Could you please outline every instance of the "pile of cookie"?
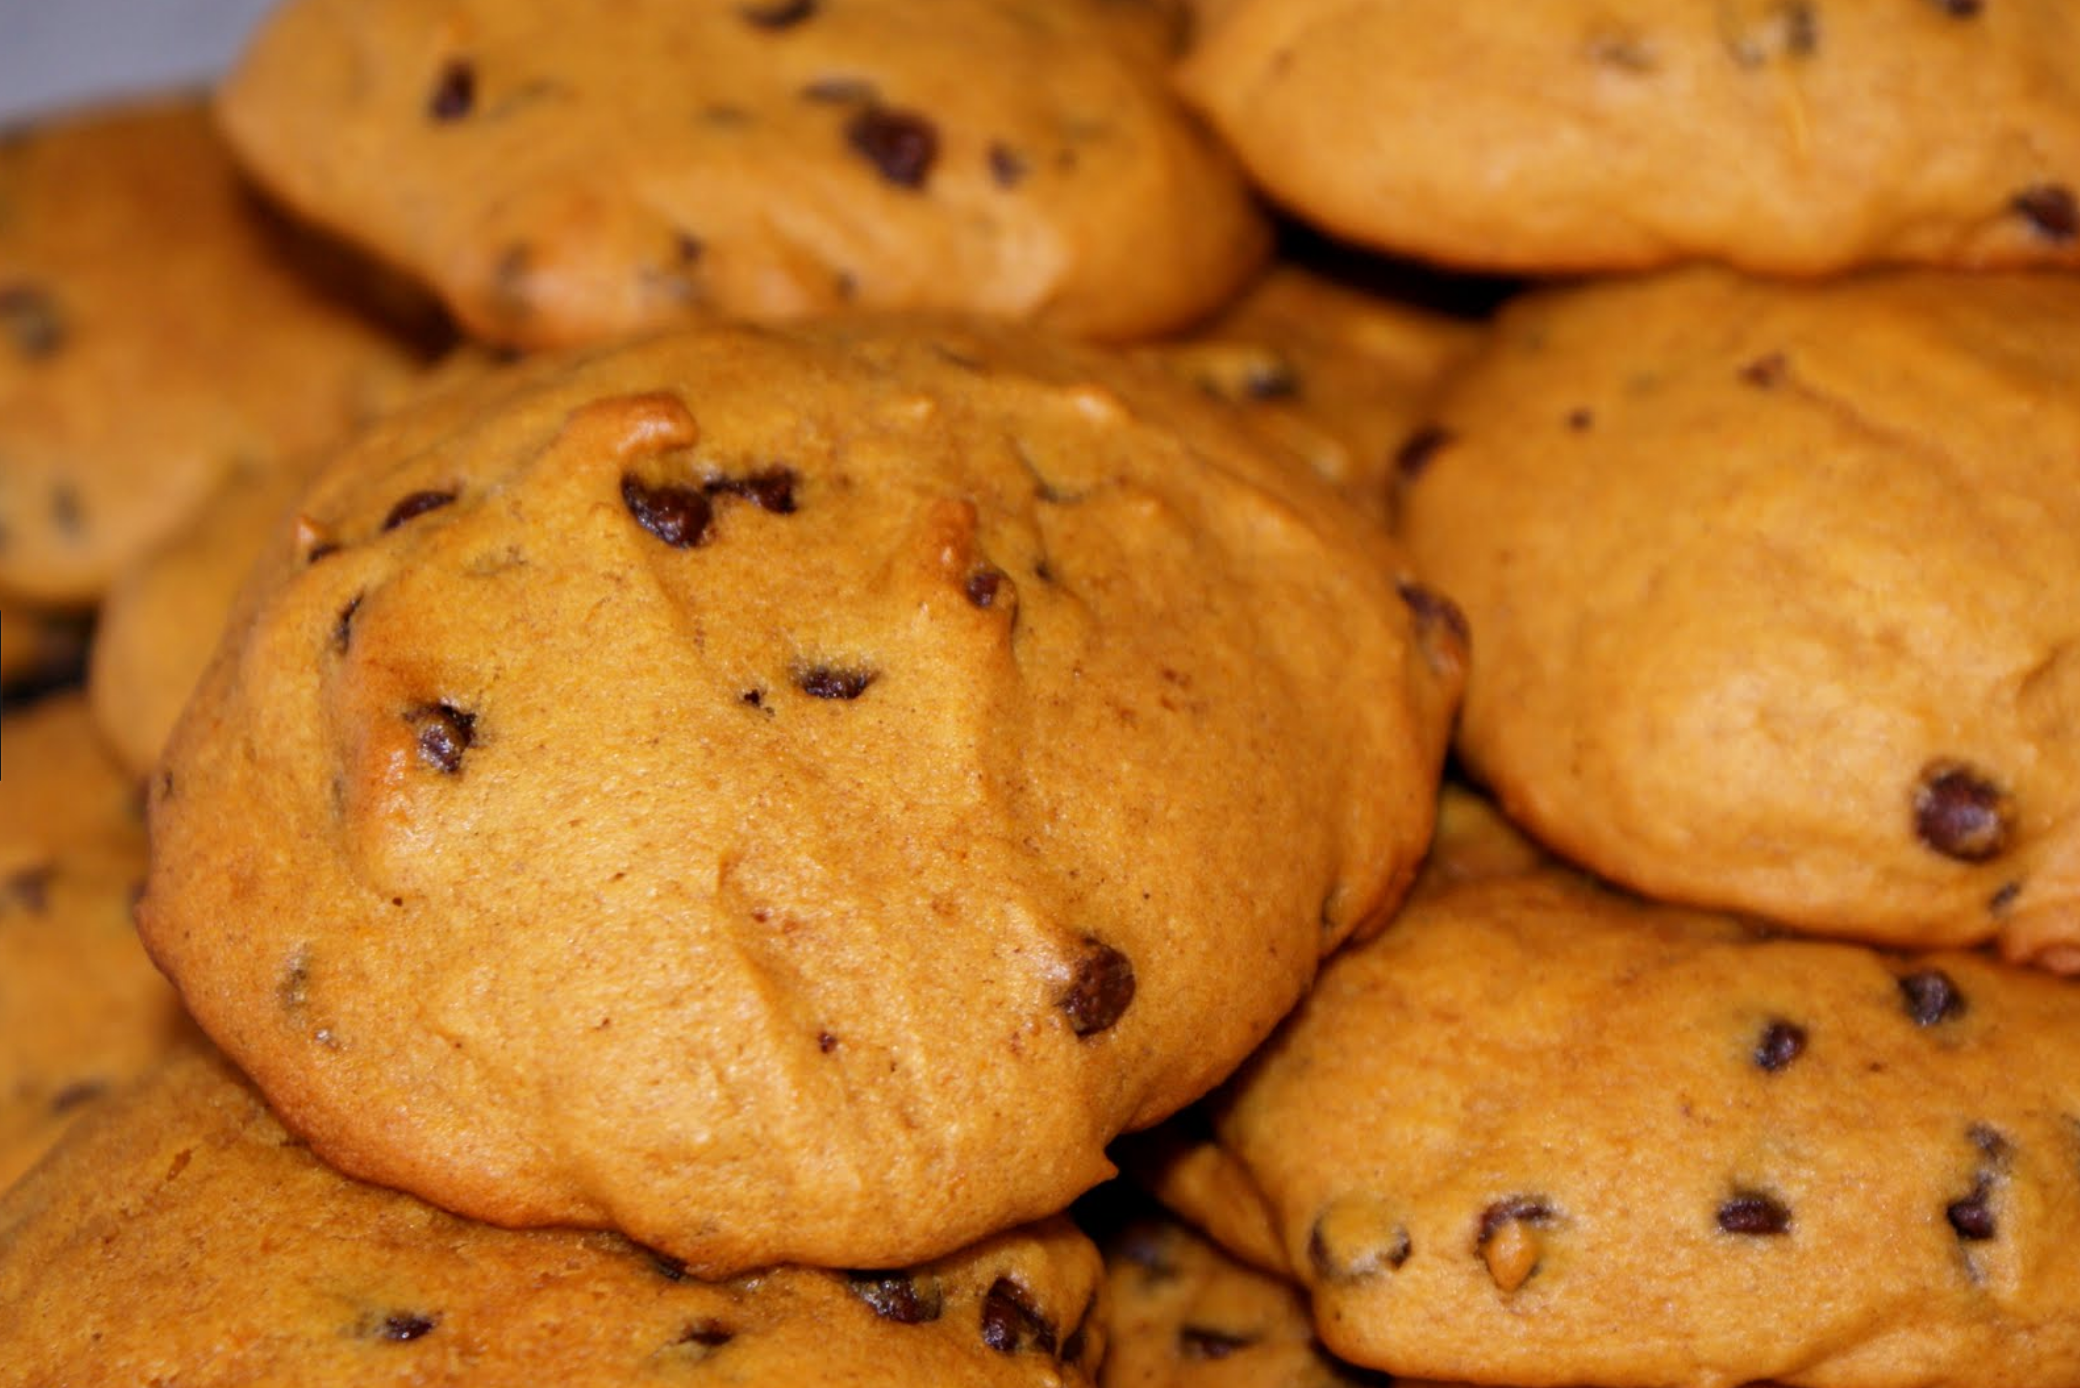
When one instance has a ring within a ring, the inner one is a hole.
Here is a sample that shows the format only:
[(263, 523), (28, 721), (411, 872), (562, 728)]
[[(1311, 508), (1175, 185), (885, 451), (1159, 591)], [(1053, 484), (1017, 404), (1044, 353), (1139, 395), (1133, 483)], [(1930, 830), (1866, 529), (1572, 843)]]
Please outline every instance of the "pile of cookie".
[[(1474, 1384), (2057, 1388), (2080, 1374), (2080, 903), (2080, 487), (2080, 101), (2067, 90), (2080, 35), (2051, 0), (1764, 0), (1536, 7), (1299, 0), (635, 0), (613, 7), (447, 0), (284, 0), (215, 94), (55, 120), (0, 148), (0, 642), (11, 682), (0, 770), (0, 1319), (0, 1383)], [(61, 673), (92, 630), (84, 692)]]

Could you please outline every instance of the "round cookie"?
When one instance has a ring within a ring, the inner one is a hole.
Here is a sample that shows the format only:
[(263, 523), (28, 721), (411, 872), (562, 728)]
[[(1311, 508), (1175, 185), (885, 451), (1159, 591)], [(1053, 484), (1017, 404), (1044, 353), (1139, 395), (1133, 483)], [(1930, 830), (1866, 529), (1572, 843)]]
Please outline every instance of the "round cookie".
[(296, 210), (422, 277), (476, 337), (528, 348), (594, 342), (714, 314), (772, 320), (850, 307), (973, 310), (1040, 322), (1075, 335), (1119, 339), (1177, 328), (1219, 305), (1264, 258), (1269, 234), (1229, 156), (1184, 111), (1167, 86), (1171, 7), (1093, 0), (656, 0), (621, 5), (609, 25), (583, 7), (508, 0), (291, 0), (265, 21), (220, 96), (225, 127), (259, 177)]
[(253, 1091), (221, 1060), (197, 1047), (105, 1107), (0, 1202), (0, 1330), (14, 1383), (178, 1383), (195, 1387), (553, 1383), (580, 1387), (692, 1381), (787, 1387), (818, 1383), (887, 1388), (939, 1382), (989, 1388), (1087, 1388), (1104, 1347), (1099, 1258), (1090, 1243), (1060, 1219), (997, 1238), (927, 1266), (881, 1275), (780, 1267), (728, 1283), (697, 1282), (680, 1265), (609, 1234), (505, 1231), (460, 1220), (398, 1193), (349, 1181), (318, 1162), (269, 1115)]
[(1282, 1266), (1309, 1287), (1319, 1333), (1338, 1355), (1393, 1372), (1475, 1382), (1736, 1385), (1764, 1378), (1797, 1385), (2013, 1388), (2071, 1380), (2080, 1369), (2080, 1290), (2068, 1258), (2080, 1231), (2080, 992), (2073, 983), (1962, 951), (1903, 957), (1852, 945), (1768, 937), (1730, 918), (1650, 906), (1554, 870), (1475, 879), (1418, 893), (1387, 932), (1330, 962), (1310, 998), (1222, 1095), (1211, 1117), (1220, 1152), (1278, 1230)]
[(2080, 64), (2080, 30), (2064, 0), (1741, 0), (1669, 5), (1656, 0), (1580, 0), (1534, 5), (1424, 0), (1231, 0), (1209, 10), (1180, 82), (1267, 190), (1302, 216), (1350, 240), (1451, 265), (1529, 272), (1640, 269), (1705, 258), (1768, 274), (1819, 275), (1880, 262), (1982, 268), (2080, 264), (2080, 108), (2071, 100), (2070, 75)]
[(1300, 469), (1233, 430), (1229, 413), (1152, 370), (994, 326), (892, 320), (783, 331), (717, 327), (572, 359), (535, 361), (389, 421), (333, 463), (263, 563), (241, 643), (224, 648), (176, 731), (153, 802), (154, 874), (140, 913), (148, 945), (203, 1023), (328, 1161), (483, 1219), (615, 1226), (714, 1275), (779, 1261), (862, 1267), (912, 1262), (1058, 1209), (1110, 1172), (1103, 1145), (1200, 1095), (1246, 1055), (1305, 990), (1323, 953), (1382, 922), (1420, 858), (1464, 655), (1450, 605), (1407, 581), (1389, 539)]
[(51, 605), (91, 603), (125, 564), (170, 531), (227, 477), (336, 439), (416, 359), (413, 352), (318, 281), (305, 278), (284, 233), (248, 198), (199, 100), (183, 99), (74, 115), (0, 140), (0, 593)]
[(1480, 325), (1383, 298), (1292, 264), (1277, 266), (1215, 320), (1184, 339), (1149, 349), (1152, 356), (1210, 395), (1238, 406), (1256, 427), (1304, 459), (1360, 510), (1383, 518), (1387, 515), (1398, 449), (1423, 421), (1441, 379), (1473, 354), (1484, 333)]
[(1448, 388), (1404, 488), (1404, 532), (1422, 574), (1464, 606), (1477, 650), (1460, 731), (1461, 755), (1515, 818), (1569, 857), (1655, 897), (1763, 915), (1797, 929), (1923, 947), (1996, 940), (2010, 958), (2080, 970), (2080, 628), (2071, 601), (2080, 591), (2080, 421), (2071, 385), (2080, 374), (2080, 280), (2061, 276), (1963, 276), (1911, 271), (1802, 288), (1700, 270), (1534, 295), (1505, 311), (1487, 353)]
[(122, 773), (102, 743), (83, 697), (76, 692), (56, 692), (30, 704), (9, 707), (0, 719), (0, 880), (48, 871), (61, 861), (114, 862), (124, 872), (142, 861), (145, 846), (138, 786)]

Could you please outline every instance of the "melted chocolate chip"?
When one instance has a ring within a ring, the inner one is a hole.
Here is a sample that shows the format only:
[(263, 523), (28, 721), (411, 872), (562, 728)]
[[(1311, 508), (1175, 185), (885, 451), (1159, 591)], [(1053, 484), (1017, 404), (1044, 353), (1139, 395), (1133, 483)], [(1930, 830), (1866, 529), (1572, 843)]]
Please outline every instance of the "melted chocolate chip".
[(1001, 572), (992, 568), (981, 568), (970, 574), (965, 581), (963, 591), (968, 601), (977, 608), (988, 609), (994, 606), (1006, 578)]
[(306, 564), (314, 564), (339, 552), (341, 547), (337, 542), (329, 541), (322, 541), (312, 546), (306, 557)]
[(1915, 1025), (1926, 1028), (1963, 1016), (1967, 1010), (1967, 1001), (1948, 974), (1940, 970), (1927, 970), (1900, 977), (1898, 984), (1904, 1009)]
[(1485, 1246), (1508, 1223), (1522, 1223), (1541, 1228), (1551, 1223), (1556, 1214), (1550, 1204), (1540, 1197), (1520, 1195), (1490, 1204), (1481, 1214), (1476, 1240), (1476, 1247)]
[(816, 1038), (818, 1049), (821, 1054), (830, 1054), (836, 1050), (840, 1044), (839, 1038), (827, 1031), (819, 1031)]
[(1775, 1236), (1787, 1233), (1791, 1224), (1791, 1213), (1787, 1207), (1771, 1196), (1755, 1192), (1739, 1192), (1719, 1206), (1716, 1217), (1719, 1227), (1726, 1233), (1745, 1236)]
[(48, 908), (48, 886), (54, 874), (54, 867), (49, 864), (42, 864), (17, 871), (0, 884), (0, 897), (19, 906), (27, 912), (41, 915)]
[(1079, 1365), (1084, 1358), (1088, 1347), (1088, 1334), (1092, 1313), (1095, 1308), (1095, 1297), (1087, 1304), (1076, 1325), (1062, 1345), (1058, 1357), (1061, 1362), (1074, 1366)]
[(856, 113), (848, 122), (844, 131), (850, 147), (873, 164), (885, 181), (905, 189), (920, 189), (925, 185), (938, 152), (938, 137), (934, 124), (920, 114), (872, 104)]
[(1793, 1023), (1779, 1019), (1768, 1022), (1754, 1048), (1753, 1059), (1757, 1067), (1769, 1073), (1782, 1071), (1801, 1055), (1807, 1043), (1807, 1034), (1804, 1028)]
[(415, 707), (405, 716), (415, 729), (418, 750), (421, 758), (427, 765), (444, 774), (453, 775), (460, 772), (464, 754), (473, 743), (475, 716), (444, 702)]
[(1988, 898), (1987, 907), (1989, 913), (1997, 917), (2007, 914), (2012, 908), (2022, 891), (2022, 883), (2018, 881), (2011, 881), (2003, 884)]
[(739, 697), (742, 703), (753, 708), (763, 708), (764, 702), (763, 690), (755, 688), (742, 693)]
[(800, 478), (792, 469), (776, 467), (741, 477), (719, 478), (707, 483), (704, 489), (709, 496), (721, 494), (731, 495), (751, 502), (769, 513), (784, 515), (793, 514), (796, 509), (794, 490)]
[(624, 475), (621, 484), (621, 495), (627, 510), (641, 526), (659, 540), (674, 548), (698, 547), (706, 539), (712, 519), (712, 505), (704, 491), (674, 484), (663, 484), (653, 487), (632, 475)]
[(818, 0), (773, 0), (769, 3), (742, 5), (737, 10), (739, 17), (756, 28), (777, 31), (793, 27), (811, 18), (818, 8)]
[[(1397, 592), (1414, 617), (1416, 632), (1434, 666), (1456, 665), (1469, 646), (1471, 634), (1468, 622), (1461, 609), (1447, 597), (1408, 579), (1398, 579)], [(1453, 649), (1451, 653), (1437, 650), (1441, 639)]]
[(1001, 142), (992, 142), (987, 149), (987, 165), (992, 180), (999, 188), (1010, 189), (1023, 182), (1030, 172), (1030, 164), (1025, 156)]
[(1784, 0), (1779, 9), (1784, 25), (1784, 50), (1792, 56), (1807, 57), (1816, 52), (1819, 46), (1819, 24), (1817, 14), (1810, 0)]
[(1187, 1361), (1208, 1361), (1225, 1359), (1236, 1352), (1258, 1344), (1259, 1337), (1188, 1324), (1179, 1328), (1177, 1339), (1177, 1351), (1180, 1358)]
[(1299, 393), (1299, 377), (1290, 363), (1280, 359), (1273, 358), (1252, 362), (1242, 377), (1241, 385), (1246, 398), (1257, 401), (1291, 399)]
[(392, 1312), (375, 1322), (370, 1332), (372, 1338), (393, 1342), (410, 1342), (429, 1334), (437, 1327), (439, 1317), (409, 1312)]
[(1976, 17), (1983, 11), (1983, 0), (1929, 0), (1935, 7), (1951, 17), (1960, 18), (1969, 18)]
[(450, 491), (425, 490), (412, 493), (399, 500), (388, 513), (381, 527), (386, 533), (420, 516), (453, 503), (457, 498), (455, 493)]
[(980, 1331), (984, 1343), (997, 1352), (1008, 1355), (1031, 1349), (1052, 1355), (1056, 1347), (1056, 1334), (1053, 1326), (1034, 1305), (1027, 1290), (1011, 1278), (999, 1277), (986, 1292), (982, 1309)]
[(2080, 237), (2080, 206), (2071, 190), (2063, 185), (2041, 184), (2020, 190), (2010, 202), (2013, 210), (2030, 222), (2035, 231), (2046, 240), (2062, 243)]
[(41, 360), (53, 355), (64, 346), (67, 335), (64, 318), (53, 295), (42, 287), (26, 284), (12, 284), (0, 288), (0, 334), (21, 357), (30, 360)]
[(1772, 352), (1753, 360), (1740, 370), (1739, 378), (1743, 383), (1762, 389), (1774, 388), (1785, 380), (1788, 374), (1788, 359), (1783, 352)]
[(1398, 477), (1405, 482), (1412, 481), (1421, 476), (1435, 459), (1437, 453), (1453, 441), (1453, 435), (1441, 426), (1429, 425), (1416, 430), (1401, 446), (1395, 456), (1395, 467)]
[(2013, 1152), (2012, 1146), (1999, 1131), (1984, 1123), (1974, 1123), (1967, 1130), (1967, 1136), (1974, 1146), (1998, 1165), (2005, 1166)]
[(476, 76), (474, 66), (465, 59), (451, 59), (443, 67), (428, 98), (427, 111), (429, 118), (444, 123), (463, 119), (472, 113), (476, 104)]
[(1124, 953), (1091, 937), (1085, 937), (1083, 953), (1076, 962), (1070, 985), (1058, 1000), (1076, 1035), (1083, 1038), (1107, 1030), (1116, 1024), (1133, 1000), (1136, 984), (1132, 963)]
[(99, 1079), (87, 1079), (68, 1084), (53, 1095), (48, 1104), (48, 1111), (53, 1115), (60, 1115), (102, 1096), (108, 1089), (107, 1081)]
[(796, 677), (797, 686), (806, 694), (820, 699), (848, 701), (858, 699), (875, 680), (877, 674), (871, 670), (825, 666), (813, 666), (800, 671)]
[(1983, 1174), (1976, 1182), (1970, 1196), (1946, 1205), (1946, 1218), (1960, 1240), (1971, 1242), (1989, 1241), (1997, 1236), (1998, 1225), (1991, 1201), (1991, 1179)]
[(1399, 1270), (1412, 1255), (1412, 1240), (1407, 1230), (1397, 1225), (1390, 1230), (1362, 1230), (1360, 1238), (1340, 1238), (1330, 1232), (1329, 1223), (1340, 1212), (1333, 1206), (1318, 1216), (1310, 1232), (1309, 1261), (1318, 1277), (1327, 1282), (1350, 1282), (1366, 1279), (1384, 1271)]
[(695, 1346), (708, 1349), (717, 1348), (728, 1343), (735, 1338), (735, 1332), (712, 1320), (704, 1320), (689, 1323), (673, 1344), (683, 1346)]
[(332, 636), (332, 645), (335, 652), (344, 655), (350, 648), (354, 621), (365, 595), (358, 594), (341, 609), (336, 621)]
[(918, 1279), (905, 1274), (853, 1273), (848, 1276), (848, 1288), (869, 1306), (879, 1317), (899, 1324), (912, 1325), (928, 1323), (937, 1320), (943, 1312), (943, 1298), (937, 1282), (928, 1278), (920, 1284)]
[(1573, 432), (1586, 432), (1592, 429), (1594, 421), (1593, 413), (1588, 408), (1575, 408), (1566, 417), (1566, 425)]
[(1913, 798), (1914, 828), (1920, 841), (1935, 852), (1960, 861), (1979, 863), (1995, 858), (2007, 847), (2012, 809), (2009, 797), (1998, 785), (1972, 767), (1953, 761), (1934, 762), (1921, 773)]
[(686, 1263), (680, 1259), (656, 1250), (645, 1248), (643, 1251), (652, 1269), (668, 1280), (675, 1283), (685, 1281), (689, 1275)]

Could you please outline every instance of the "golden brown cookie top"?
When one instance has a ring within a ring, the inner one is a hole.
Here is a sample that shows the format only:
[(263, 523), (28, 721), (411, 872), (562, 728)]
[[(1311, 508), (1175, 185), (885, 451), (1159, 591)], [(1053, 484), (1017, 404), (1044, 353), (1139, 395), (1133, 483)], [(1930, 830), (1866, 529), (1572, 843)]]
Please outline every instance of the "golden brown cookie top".
[(1290, 263), (1274, 269), (1214, 320), (1185, 338), (1150, 348), (1152, 356), (1207, 393), (1236, 405), (1257, 427), (1301, 457), (1360, 509), (1379, 517), (1387, 514), (1396, 457), (1403, 443), (1424, 423), (1433, 397), (1444, 375), (1472, 355), (1484, 334), (1479, 324), (1395, 301)]
[(591, 342), (716, 314), (771, 320), (857, 307), (974, 310), (1039, 321), (1075, 335), (1115, 338), (1172, 329), (1217, 306), (1260, 262), (1269, 240), (1232, 161), (1175, 102), (1165, 74), (1173, 8), (1098, 0), (662, 0), (620, 5), (609, 24), (582, 6), (471, 0), (293, 0), (268, 19), (227, 84), (220, 104), (231, 136), (268, 186), (299, 211), (423, 277), (475, 335), (535, 347)]
[(1381, 922), (1421, 855), (1463, 652), (1444, 604), (1403, 579), (1391, 543), (1311, 478), (1232, 431), (1227, 413), (1153, 370), (987, 325), (868, 320), (789, 332), (714, 328), (575, 359), (538, 361), (384, 425), (322, 475), (268, 559), (244, 643), (221, 656), (175, 735), (153, 814), (155, 862), (144, 933), (206, 1026), (329, 1160), (485, 1218), (617, 1226), (712, 1273), (785, 1260), (849, 1266), (910, 1262), (1057, 1209), (1109, 1172), (1103, 1144), (1190, 1101), (1241, 1060), (1306, 988), (1322, 953)]
[(680, 1265), (609, 1234), (507, 1231), (458, 1219), (398, 1193), (349, 1181), (321, 1164), (269, 1115), (252, 1089), (218, 1058), (195, 1048), (82, 1123), (51, 1159), (0, 1200), (0, 1341), (7, 1343), (12, 1383), (178, 1383), (214, 1388), (267, 1384), (438, 1385), (538, 1382), (584, 1387), (680, 1381), (902, 1388), (924, 1383), (1070, 1388), (1088, 1384), (1105, 1346), (1098, 1255), (1088, 1241), (1059, 1219), (1002, 1236), (926, 1266), (875, 1275), (780, 1267), (720, 1284), (693, 1280)]
[(2072, 730), (2080, 686), (2073, 594), (2080, 594), (2080, 416), (2071, 388), (2080, 371), (2080, 282), (2068, 277), (1896, 273), (1801, 289), (1699, 271), (1534, 295), (1504, 313), (1488, 352), (1445, 392), (1432, 449), (1404, 487), (1405, 533), (1422, 573), (1464, 607), (1476, 655), (1460, 734), (1464, 756), (1515, 817), (1567, 855), (1654, 896), (1761, 914), (1799, 929), (1923, 947), (1996, 940), (2010, 956), (2069, 970), (2080, 966), (2080, 748)]
[(1181, 83), (1278, 201), (1349, 239), (1449, 264), (1533, 272), (1636, 269), (1706, 258), (1766, 273), (1823, 274), (1880, 262), (1983, 268), (2080, 264), (2080, 112), (2069, 94), (2080, 43), (2066, 0), (1743, 0), (1672, 4), (1657, 0), (1561, 0), (1533, 5), (1465, 4), (1455, 0), (1229, 0), (1207, 11)]
[(0, 142), (0, 592), (52, 604), (92, 602), (122, 565), (170, 530), (230, 473), (271, 467), (282, 457), (330, 442), (362, 416), (415, 357), (398, 339), (346, 304), (336, 288), (306, 277), (288, 237), (245, 193), (197, 98), (70, 115)]
[(2065, 1267), (2080, 1219), (2080, 992), (2068, 981), (1963, 952), (1903, 956), (1842, 944), (1765, 937), (1730, 919), (1640, 904), (1561, 872), (1479, 879), (1417, 896), (1386, 932), (1328, 964), (1315, 991), (1228, 1091), (1213, 1117), (1221, 1154), (1256, 1191), (1279, 1231), (1285, 1265), (1312, 1291), (1315, 1325), (1339, 1355), (1395, 1372), (1481, 1382), (2024, 1385), (2067, 1381), (2080, 1365), (2080, 1288)]

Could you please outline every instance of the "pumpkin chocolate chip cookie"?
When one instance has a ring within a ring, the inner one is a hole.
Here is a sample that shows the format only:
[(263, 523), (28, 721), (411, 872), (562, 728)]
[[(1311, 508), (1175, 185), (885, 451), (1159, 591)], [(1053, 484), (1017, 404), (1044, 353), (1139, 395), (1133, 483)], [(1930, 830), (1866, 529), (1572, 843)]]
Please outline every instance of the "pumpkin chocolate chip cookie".
[(1569, 857), (1655, 897), (1762, 915), (1796, 929), (1917, 947), (1996, 941), (2011, 958), (2080, 970), (2080, 664), (2080, 408), (2080, 279), (1897, 271), (1820, 286), (1769, 284), (1701, 270), (1536, 294), (1506, 310), (1484, 355), (1448, 387), (1422, 448), (1405, 454), (1404, 531), (1421, 573), (1463, 605), (1476, 653), (1460, 735), (1462, 754), (1515, 818)]
[(1181, 1106), (1225, 1076), (1303, 993), (1324, 953), (1381, 923), (1421, 857), (1465, 651), (1445, 603), (1409, 579), (1390, 541), (1314, 478), (1232, 430), (1229, 412), (1153, 369), (984, 324), (865, 320), (794, 330), (712, 328), (582, 357), (532, 361), (388, 421), (322, 473), (263, 561), (239, 641), (223, 649), (175, 733), (153, 800), (154, 872), (141, 912), (146, 941), (203, 1023), (327, 1160), (491, 1221), (614, 1226), (713, 1275), (784, 1261), (865, 1267), (912, 1262), (1058, 1209), (1110, 1172), (1104, 1144)]
[(529, 348), (591, 342), (716, 313), (771, 320), (848, 308), (973, 310), (1038, 321), (1077, 335), (1120, 339), (1180, 327), (1219, 305), (1263, 259), (1269, 236), (1230, 157), (1189, 117), (1167, 86), (1169, 9), (1115, 0), (811, 0), (807, 3), (653, 0), (619, 6), (610, 24), (584, 6), (489, 0), (434, 6), (413, 0), (292, 0), (270, 17), (225, 86), (220, 105), (231, 136), (262, 181), (295, 209), (423, 278), (478, 338)]

